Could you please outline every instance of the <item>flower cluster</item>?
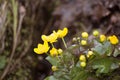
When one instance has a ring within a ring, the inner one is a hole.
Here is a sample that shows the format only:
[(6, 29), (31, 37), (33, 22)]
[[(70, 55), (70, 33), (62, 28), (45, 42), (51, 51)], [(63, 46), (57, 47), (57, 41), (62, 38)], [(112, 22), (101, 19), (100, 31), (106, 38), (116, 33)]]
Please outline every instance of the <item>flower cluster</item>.
[[(44, 80), (56, 80), (56, 78), (62, 80), (79, 80), (81, 77), (81, 80), (87, 80), (87, 76), (94, 77), (92, 76), (97, 77), (102, 74), (109, 73), (119, 68), (119, 64), (120, 62), (117, 58), (116, 60), (116, 56), (120, 54), (120, 49), (119, 51), (118, 46), (119, 40), (116, 35), (113, 35), (107, 36), (103, 34), (100, 34), (100, 32), (96, 30), (93, 31), (92, 35), (87, 33), (88, 32), (82, 32), (80, 36), (78, 37), (73, 38), (73, 42), (74, 42), (71, 46), (67, 47), (66, 42), (65, 44), (64, 38), (67, 34), (69, 29), (65, 28), (62, 30), (54, 31), (49, 35), (42, 35), (41, 38), (42, 39), (44, 43), (42, 44), (38, 44), (38, 48), (34, 48), (34, 52), (38, 54), (42, 54), (46, 53), (49, 55), (45, 58), (52, 64), (51, 70), (54, 71), (53, 75), (49, 77), (48, 77)], [(58, 41), (58, 39), (62, 39), (64, 45), (66, 49), (64, 50), (63, 50), (60, 48), (55, 48), (54, 43)], [(50, 46), (51, 44), (51, 48)]]
[[(118, 39), (115, 35), (109, 36), (107, 37), (103, 34), (100, 35), (98, 31), (96, 30), (94, 31), (93, 32), (93, 36), (98, 37), (100, 42), (105, 42), (103, 41), (109, 40), (111, 44), (115, 45), (118, 44), (119, 40)], [(87, 32), (82, 32), (81, 36), (83, 39), (81, 41), (81, 45), (87, 45), (87, 41), (88, 37), (89, 36)]]
[[(89, 58), (94, 54), (93, 51), (87, 51), (89, 52), (85, 55), (80, 55), (79, 59), (80, 61), (80, 65), (81, 67), (85, 67), (86, 66), (86, 62), (88, 57)], [(87, 58), (86, 58), (86, 57), (87, 57)]]
[[(49, 51), (51, 57), (55, 57), (62, 54), (63, 50), (59, 48), (60, 49), (55, 48), (53, 44), (55, 41), (56, 43), (58, 39), (61, 38), (66, 48), (67, 48), (66, 44), (64, 40), (64, 38), (67, 34), (68, 33), (68, 29), (66, 28), (62, 29), (64, 30), (60, 30), (56, 31), (58, 32), (54, 31), (49, 35), (42, 35), (41, 37), (44, 43), (45, 44), (38, 44), (38, 47), (36, 48), (34, 48), (34, 52), (38, 54), (42, 54), (47, 53), (49, 56), (48, 51)], [(53, 65), (52, 68), (53, 71), (56, 71), (57, 69), (57, 67)], [(50, 48), (49, 43), (51, 44), (52, 48)]]
[[(98, 41), (99, 42), (104, 43), (105, 42), (109, 42), (113, 45), (117, 45), (119, 42), (118, 38), (114, 35), (110, 36), (108, 36), (108, 37), (103, 34), (99, 34), (99, 33), (96, 29), (94, 32), (93, 30), (93, 35)], [(81, 67), (85, 67), (87, 64), (86, 65), (87, 59), (87, 58), (91, 58), (89, 57), (94, 56), (94, 52), (92, 50), (88, 50), (86, 54), (83, 54), (79, 56), (80, 64)], [(81, 41), (79, 38), (79, 41), (82, 46), (86, 46), (89, 45), (88, 40), (89, 35), (88, 34), (87, 32), (82, 32), (81, 35)], [(75, 38), (74, 37), (74, 39), (75, 39)]]
[(52, 47), (53, 47), (50, 51), (50, 55), (53, 56), (57, 56), (57, 55), (62, 53), (62, 49), (56, 49), (53, 44), (55, 41), (56, 43), (58, 38), (62, 38), (63, 41), (64, 39), (63, 38), (65, 37), (68, 32), (68, 30), (69, 29), (65, 28), (62, 30), (58, 30), (57, 32), (55, 31), (54, 30), (52, 34), (51, 32), (51, 34), (47, 36), (48, 35), (42, 35), (41, 37), (44, 42), (44, 44), (38, 44), (38, 47), (36, 48), (34, 48), (34, 52), (38, 54), (43, 54), (48, 52), (50, 48), (51, 47), (47, 44), (50, 43), (51, 43)]

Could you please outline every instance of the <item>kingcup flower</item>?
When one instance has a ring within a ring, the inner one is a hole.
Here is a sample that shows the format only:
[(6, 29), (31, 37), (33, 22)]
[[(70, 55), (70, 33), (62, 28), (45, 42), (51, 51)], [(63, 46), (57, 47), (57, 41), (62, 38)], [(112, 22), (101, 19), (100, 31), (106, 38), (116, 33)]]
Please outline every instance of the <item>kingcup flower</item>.
[(83, 37), (81, 38), (88, 38), (88, 33), (86, 32), (82, 32), (81, 36)]
[(98, 36), (99, 34), (100, 33), (96, 30), (94, 30), (93, 33), (94, 36)]
[(50, 47), (48, 46), (48, 42), (45, 41), (44, 44), (38, 44), (38, 47), (36, 48), (34, 48), (34, 52), (38, 54), (40, 54), (47, 53)]
[(57, 49), (53, 47), (50, 51), (50, 55), (53, 57), (58, 56), (58, 54), (59, 54)]
[(42, 40), (45, 41), (52, 43), (57, 41), (58, 34), (57, 36), (57, 34), (54, 30), (53, 33), (48, 36), (44, 35), (41, 36)]
[(84, 45), (82, 46), (87, 45), (87, 41), (85, 40), (81, 40), (81, 45)]
[(52, 71), (57, 71), (58, 70), (57, 66), (52, 66)]
[(109, 36), (110, 43), (114, 45), (118, 44), (119, 40), (118, 39), (114, 34), (113, 36)]
[(62, 38), (66, 36), (68, 32), (68, 30), (69, 29), (65, 28), (62, 30), (58, 30), (57, 32), (58, 38)]
[(100, 42), (104, 42), (106, 40), (106, 36), (104, 35), (100, 35)]
[(86, 67), (86, 62), (81, 62), (80, 65), (82, 67)]
[(50, 47), (48, 46), (48, 42), (51, 43), (53, 48), (50, 50), (50, 55), (53, 56), (57, 56), (57, 55), (62, 53), (63, 52), (62, 49), (58, 49), (57, 51), (56, 47), (55, 49), (53, 43), (57, 41), (58, 38), (62, 38), (63, 41), (66, 48), (67, 48), (66, 44), (63, 38), (64, 37), (65, 37), (68, 32), (68, 30), (69, 29), (65, 28), (62, 30), (58, 30), (57, 32), (53, 31), (50, 35), (46, 36), (48, 35), (42, 35), (41, 37), (44, 42), (44, 44), (38, 44), (38, 47), (36, 48), (34, 48), (34, 52), (38, 54), (40, 54), (47, 53)]
[(86, 58), (85, 55), (80, 55), (79, 60), (82, 61), (86, 62)]

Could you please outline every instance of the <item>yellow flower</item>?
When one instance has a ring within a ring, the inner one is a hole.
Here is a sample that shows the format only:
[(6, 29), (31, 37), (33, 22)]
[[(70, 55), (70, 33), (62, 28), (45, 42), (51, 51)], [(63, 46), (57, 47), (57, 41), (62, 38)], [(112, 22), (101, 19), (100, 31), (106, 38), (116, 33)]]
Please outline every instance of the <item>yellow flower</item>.
[(98, 36), (99, 34), (100, 33), (96, 30), (94, 30), (93, 33), (94, 36)]
[(86, 59), (85, 55), (80, 55), (79, 59), (80, 61), (84, 61), (85, 63)]
[(80, 63), (81, 67), (85, 67), (86, 66), (86, 62), (82, 62)]
[(106, 40), (106, 36), (104, 35), (100, 35), (100, 42), (104, 42)]
[(62, 38), (66, 36), (68, 32), (68, 30), (69, 29), (65, 28), (62, 30), (58, 30), (57, 32), (58, 38)]
[(53, 47), (50, 51), (50, 55), (53, 56), (51, 57), (58, 56), (58, 50), (57, 49)]
[(107, 40), (111, 40), (110, 39), (111, 36), (108, 36), (107, 39)]
[(118, 38), (114, 35), (109, 37), (110, 43), (114, 45), (117, 44), (118, 44), (119, 41)]
[(58, 49), (58, 54), (62, 54), (63, 50), (62, 49)]
[(52, 43), (57, 41), (57, 37), (58, 37), (56, 32), (54, 30), (53, 33), (48, 36), (44, 35), (41, 36), (42, 40), (45, 41)]
[(81, 40), (81, 45), (87, 45), (87, 41), (85, 40)]
[[(43, 45), (43, 50), (46, 54), (47, 53), (50, 47), (49, 48), (48, 42), (45, 41)], [(39, 47), (38, 46), (38, 48), (39, 48)]]
[(44, 44), (38, 44), (38, 47), (36, 48), (34, 48), (34, 52), (38, 54), (40, 54), (47, 53), (50, 47), (49, 47), (47, 42), (44, 42)]
[(57, 71), (58, 69), (56, 66), (52, 66), (52, 71)]
[(53, 33), (51, 35), (50, 34), (48, 38), (50, 43), (56, 42), (58, 37), (56, 32), (54, 30)]
[(82, 32), (81, 36), (84, 38), (88, 38), (88, 33), (86, 32)]
[(47, 41), (48, 43), (48, 36), (44, 35), (41, 36), (41, 37), (43, 41)]
[(88, 51), (87, 57), (89, 58), (92, 54), (93, 56), (93, 51)]

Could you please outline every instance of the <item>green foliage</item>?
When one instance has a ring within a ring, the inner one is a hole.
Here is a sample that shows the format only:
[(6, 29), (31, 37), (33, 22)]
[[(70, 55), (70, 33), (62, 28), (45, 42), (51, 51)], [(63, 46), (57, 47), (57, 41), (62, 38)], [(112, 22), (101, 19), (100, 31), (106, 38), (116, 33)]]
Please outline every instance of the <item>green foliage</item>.
[(89, 72), (82, 69), (79, 68), (81, 67), (76, 67), (72, 69), (71, 75), (71, 79), (74, 80), (86, 80), (90, 74), (89, 73)]
[(54, 76), (50, 76), (45, 79), (46, 80), (59, 80), (54, 77)]
[(113, 58), (108, 58), (104, 57), (106, 58), (101, 58), (97, 59), (99, 58), (95, 59), (94, 60), (92, 63), (92, 68), (96, 70), (96, 74), (97, 76), (103, 73), (110, 73), (111, 71), (116, 69), (120, 67), (119, 66), (118, 61)]
[(49, 55), (46, 59), (53, 65), (57, 66), (59, 62), (58, 63), (58, 58), (54, 58), (50, 56)]
[(107, 41), (103, 43), (97, 42), (99, 41), (94, 40), (95, 47), (91, 49), (93, 50), (93, 51), (100, 55), (104, 55), (106, 52), (106, 54), (110, 54), (111, 50), (112, 50), (112, 46), (111, 46), (110, 42)]

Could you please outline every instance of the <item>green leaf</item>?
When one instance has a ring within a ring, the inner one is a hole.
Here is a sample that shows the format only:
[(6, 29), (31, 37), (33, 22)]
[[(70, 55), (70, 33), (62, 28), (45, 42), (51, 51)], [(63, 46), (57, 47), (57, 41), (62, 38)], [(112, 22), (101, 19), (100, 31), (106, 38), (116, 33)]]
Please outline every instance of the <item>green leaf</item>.
[(53, 73), (53, 75), (56, 79), (63, 80), (70, 80), (70, 76), (68, 75), (70, 75), (68, 70), (67, 72), (65, 69), (60, 69), (60, 70)]
[(52, 65), (57, 66), (59, 62), (58, 63), (59, 59), (58, 61), (57, 57), (53, 57), (50, 56), (46, 57), (46, 61), (47, 59)]
[(115, 59), (111, 58), (98, 58), (100, 59), (95, 59), (93, 62), (93, 66), (92, 64), (93, 69), (94, 69), (98, 70), (95, 72), (98, 74), (104, 73), (108, 73), (117, 68), (118, 68), (118, 66), (116, 62), (117, 62)]
[(100, 45), (98, 45), (94, 48), (92, 50), (100, 55), (103, 55), (106, 51), (103, 46), (102, 44)]
[(95, 48), (93, 48), (91, 49), (100, 55), (109, 54), (112, 52), (112, 48), (110, 43), (107, 41), (103, 43), (101, 43), (95, 42)]
[(119, 68), (119, 63), (113, 63), (111, 66), (111, 70), (115, 70), (115, 69)]
[(106, 53), (109, 57), (111, 55), (113, 48), (112, 50), (113, 47), (110, 42), (106, 41), (104, 44), (104, 48), (106, 49)]
[(87, 80), (88, 76), (89, 76), (88, 72), (87, 72), (84, 70), (78, 72), (77, 70), (77, 73), (73, 79), (71, 80)]
[[(71, 69), (71, 76), (70, 74), (71, 78), (70, 80), (87, 80), (87, 78), (92, 74), (88, 74), (90, 73), (86, 70), (84, 69), (86, 68), (80, 68), (80, 64), (79, 67), (76, 66)], [(79, 65), (79, 62), (78, 63)]]
[(114, 57), (117, 57), (120, 53), (120, 51), (117, 49), (116, 48), (113, 54)]
[(59, 80), (54, 77), (54, 76), (50, 76), (45, 79), (46, 80)]
[[(70, 77), (71, 75), (71, 79), (75, 78), (76, 74), (80, 74), (78, 73), (82, 70), (81, 69), (80, 67), (73, 67), (71, 70)], [(79, 64), (79, 66), (80, 66), (80, 65)]]

